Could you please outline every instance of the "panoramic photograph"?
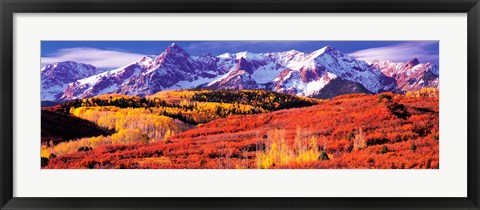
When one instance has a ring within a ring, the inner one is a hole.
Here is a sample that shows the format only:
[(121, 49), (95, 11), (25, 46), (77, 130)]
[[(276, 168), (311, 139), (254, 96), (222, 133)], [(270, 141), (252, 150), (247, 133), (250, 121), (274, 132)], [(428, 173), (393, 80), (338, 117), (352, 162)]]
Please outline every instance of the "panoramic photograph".
[(162, 41), (42, 41), (40, 65), (41, 83), (41, 114), (40, 167), (45, 170), (52, 169), (439, 169), (439, 41), (186, 41), (166, 40)]

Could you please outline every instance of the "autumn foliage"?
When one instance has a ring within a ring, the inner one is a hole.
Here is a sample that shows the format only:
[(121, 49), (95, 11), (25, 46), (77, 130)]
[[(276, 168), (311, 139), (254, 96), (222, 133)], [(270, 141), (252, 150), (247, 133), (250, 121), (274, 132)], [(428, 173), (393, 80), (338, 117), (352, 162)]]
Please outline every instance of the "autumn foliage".
[[(115, 129), (115, 133), (111, 135), (77, 139), (55, 145), (43, 145), (41, 153), (43, 168), (181, 168), (198, 169), (205, 168), (228, 169), (313, 168), (323, 169), (350, 168), (377, 168), (386, 169), (421, 168), (432, 169), (439, 168), (439, 107), (437, 90), (425, 90), (403, 94), (384, 93), (375, 95), (357, 94), (339, 96), (329, 101), (315, 101), (308, 99), (292, 98), (259, 91), (253, 94), (247, 91), (231, 91), (215, 92), (195, 90), (159, 93), (146, 99), (132, 98), (130, 106), (124, 107), (110, 103), (114, 98), (103, 98), (99, 105), (98, 100), (69, 106), (68, 112), (77, 117), (88, 120), (105, 129)], [(175, 112), (178, 116), (172, 116)]]

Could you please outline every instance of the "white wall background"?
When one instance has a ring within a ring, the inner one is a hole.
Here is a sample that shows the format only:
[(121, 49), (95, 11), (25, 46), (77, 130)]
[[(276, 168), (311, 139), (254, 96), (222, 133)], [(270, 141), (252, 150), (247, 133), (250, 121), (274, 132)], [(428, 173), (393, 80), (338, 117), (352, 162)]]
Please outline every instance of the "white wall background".
[[(14, 14), (14, 196), (21, 197), (39, 196), (66, 197), (114, 197), (211, 196), (249, 196), (345, 197), (356, 196), (389, 197), (393, 196), (434, 197), (465, 197), (467, 187), (466, 174), (467, 122), (467, 21), (466, 14)], [(40, 170), (40, 40), (440, 40), (440, 169), (436, 170), (224, 170)]]

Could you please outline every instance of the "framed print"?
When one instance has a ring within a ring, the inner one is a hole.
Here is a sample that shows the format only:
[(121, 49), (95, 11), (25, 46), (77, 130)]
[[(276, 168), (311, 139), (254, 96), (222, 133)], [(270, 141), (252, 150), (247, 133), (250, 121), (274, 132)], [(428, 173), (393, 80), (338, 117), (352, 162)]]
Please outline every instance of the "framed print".
[(1, 112), (1, 209), (50, 209), (54, 208), (117, 209), (271, 209), (276, 208), (299, 209), (346, 209), (365, 208), (430, 209), (478, 209), (478, 48), (478, 1), (344, 1), (255, 1), (147, 1), (2, 1)]

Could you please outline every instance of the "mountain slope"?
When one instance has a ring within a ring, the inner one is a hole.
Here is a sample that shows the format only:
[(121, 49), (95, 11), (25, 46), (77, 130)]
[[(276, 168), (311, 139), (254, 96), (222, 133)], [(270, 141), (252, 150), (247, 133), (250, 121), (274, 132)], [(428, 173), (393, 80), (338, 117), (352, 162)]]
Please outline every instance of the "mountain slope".
[(73, 140), (85, 137), (89, 137), (98, 136), (102, 135), (105, 136), (112, 134), (113, 132), (109, 130), (104, 129), (93, 123), (89, 121), (73, 116), (69, 114), (63, 114), (46, 109), (42, 109), (41, 112), (41, 142), (47, 144), (51, 141), (55, 144), (66, 141)]
[(419, 90), (422, 88), (438, 88), (439, 82), (439, 66), (429, 63), (420, 63), (419, 60), (416, 58), (405, 63), (389, 61), (390, 60), (378, 61), (373, 61), (372, 66), (381, 70), (381, 72), (387, 76), (394, 78), (396, 81), (398, 86), (397, 91), (400, 92), (414, 91)]
[(338, 77), (345, 80), (361, 84), (370, 92), (375, 93), (393, 90), (396, 88), (395, 80), (382, 74), (378, 69), (372, 67), (365, 62), (346, 55), (331, 47), (328, 46), (313, 52), (306, 56), (304, 61), (293, 68), (286, 69), (278, 77), (274, 79), (274, 90), (287, 93), (306, 96), (311, 96), (316, 94), (328, 84), (332, 80)]
[[(374, 95), (361, 94), (340, 96), (315, 106), (289, 109), (252, 115), (236, 115), (218, 119), (170, 137), (166, 140), (143, 144), (135, 143), (119, 145), (101, 145), (88, 152), (76, 152), (51, 158), (45, 168), (125, 168), (136, 169), (140, 168), (199, 169), (213, 168), (217, 169), (236, 168), (240, 169), (279, 168), (312, 168), (323, 169), (342, 168), (349, 169), (358, 168), (362, 169), (381, 168), (389, 169), (396, 168), (439, 168), (438, 98), (429, 96), (428, 98), (385, 93)], [(406, 118), (399, 115), (400, 110), (411, 117)], [(386, 95), (390, 96), (390, 99), (382, 97)], [(414, 143), (416, 149), (411, 149)]]
[(226, 72), (222, 66), (217, 66), (217, 59), (211, 55), (204, 55), (196, 57), (191, 56), (178, 45), (172, 44), (163, 52), (157, 56), (146, 56), (138, 61), (116, 69), (73, 82), (64, 90), (62, 96), (56, 100), (61, 101), (90, 97), (101, 94), (114, 93), (120, 94), (144, 96), (153, 94), (162, 90), (192, 88), (212, 80)]
[(66, 61), (44, 66), (41, 69), (41, 84), (42, 88), (41, 95), (41, 101), (56, 101), (61, 93), (67, 86), (68, 84), (77, 80), (85, 78), (99, 73), (102, 71), (91, 65), (87, 64), (78, 63), (73, 61)]
[[(331, 47), (327, 46), (308, 54), (294, 50), (283, 52), (257, 53), (248, 52), (226, 53), (216, 56), (205, 54), (198, 56), (192, 56), (177, 44), (173, 43), (163, 52), (157, 56), (151, 55), (117, 69), (95, 74), (78, 74), (66, 75), (69, 79), (62, 79), (62, 85), (52, 86), (42, 86), (42, 100), (60, 102), (91, 97), (102, 94), (118, 94), (142, 96), (147, 96), (165, 90), (196, 88), (215, 89), (265, 89), (288, 94), (303, 96), (317, 96), (324, 95), (328, 98), (341, 94), (362, 92), (369, 93), (376, 93), (388, 91), (403, 92), (410, 90), (417, 90), (423, 87), (438, 87), (438, 67), (431, 64), (421, 64), (417, 61), (413, 61), (407, 64), (388, 62), (375, 62), (370, 64), (347, 55)], [(348, 86), (338, 91), (334, 87), (338, 87), (340, 80)], [(330, 82), (337, 79), (337, 83), (328, 86)], [(326, 90), (334, 91), (326, 94)], [(411, 72), (421, 72), (416, 75)]]
[(346, 94), (357, 93), (371, 93), (371, 92), (367, 90), (364, 86), (359, 83), (341, 79), (342, 78), (338, 78), (331, 80), (326, 86), (317, 93), (311, 96), (315, 98), (326, 99), (330, 99), (340, 95)]

